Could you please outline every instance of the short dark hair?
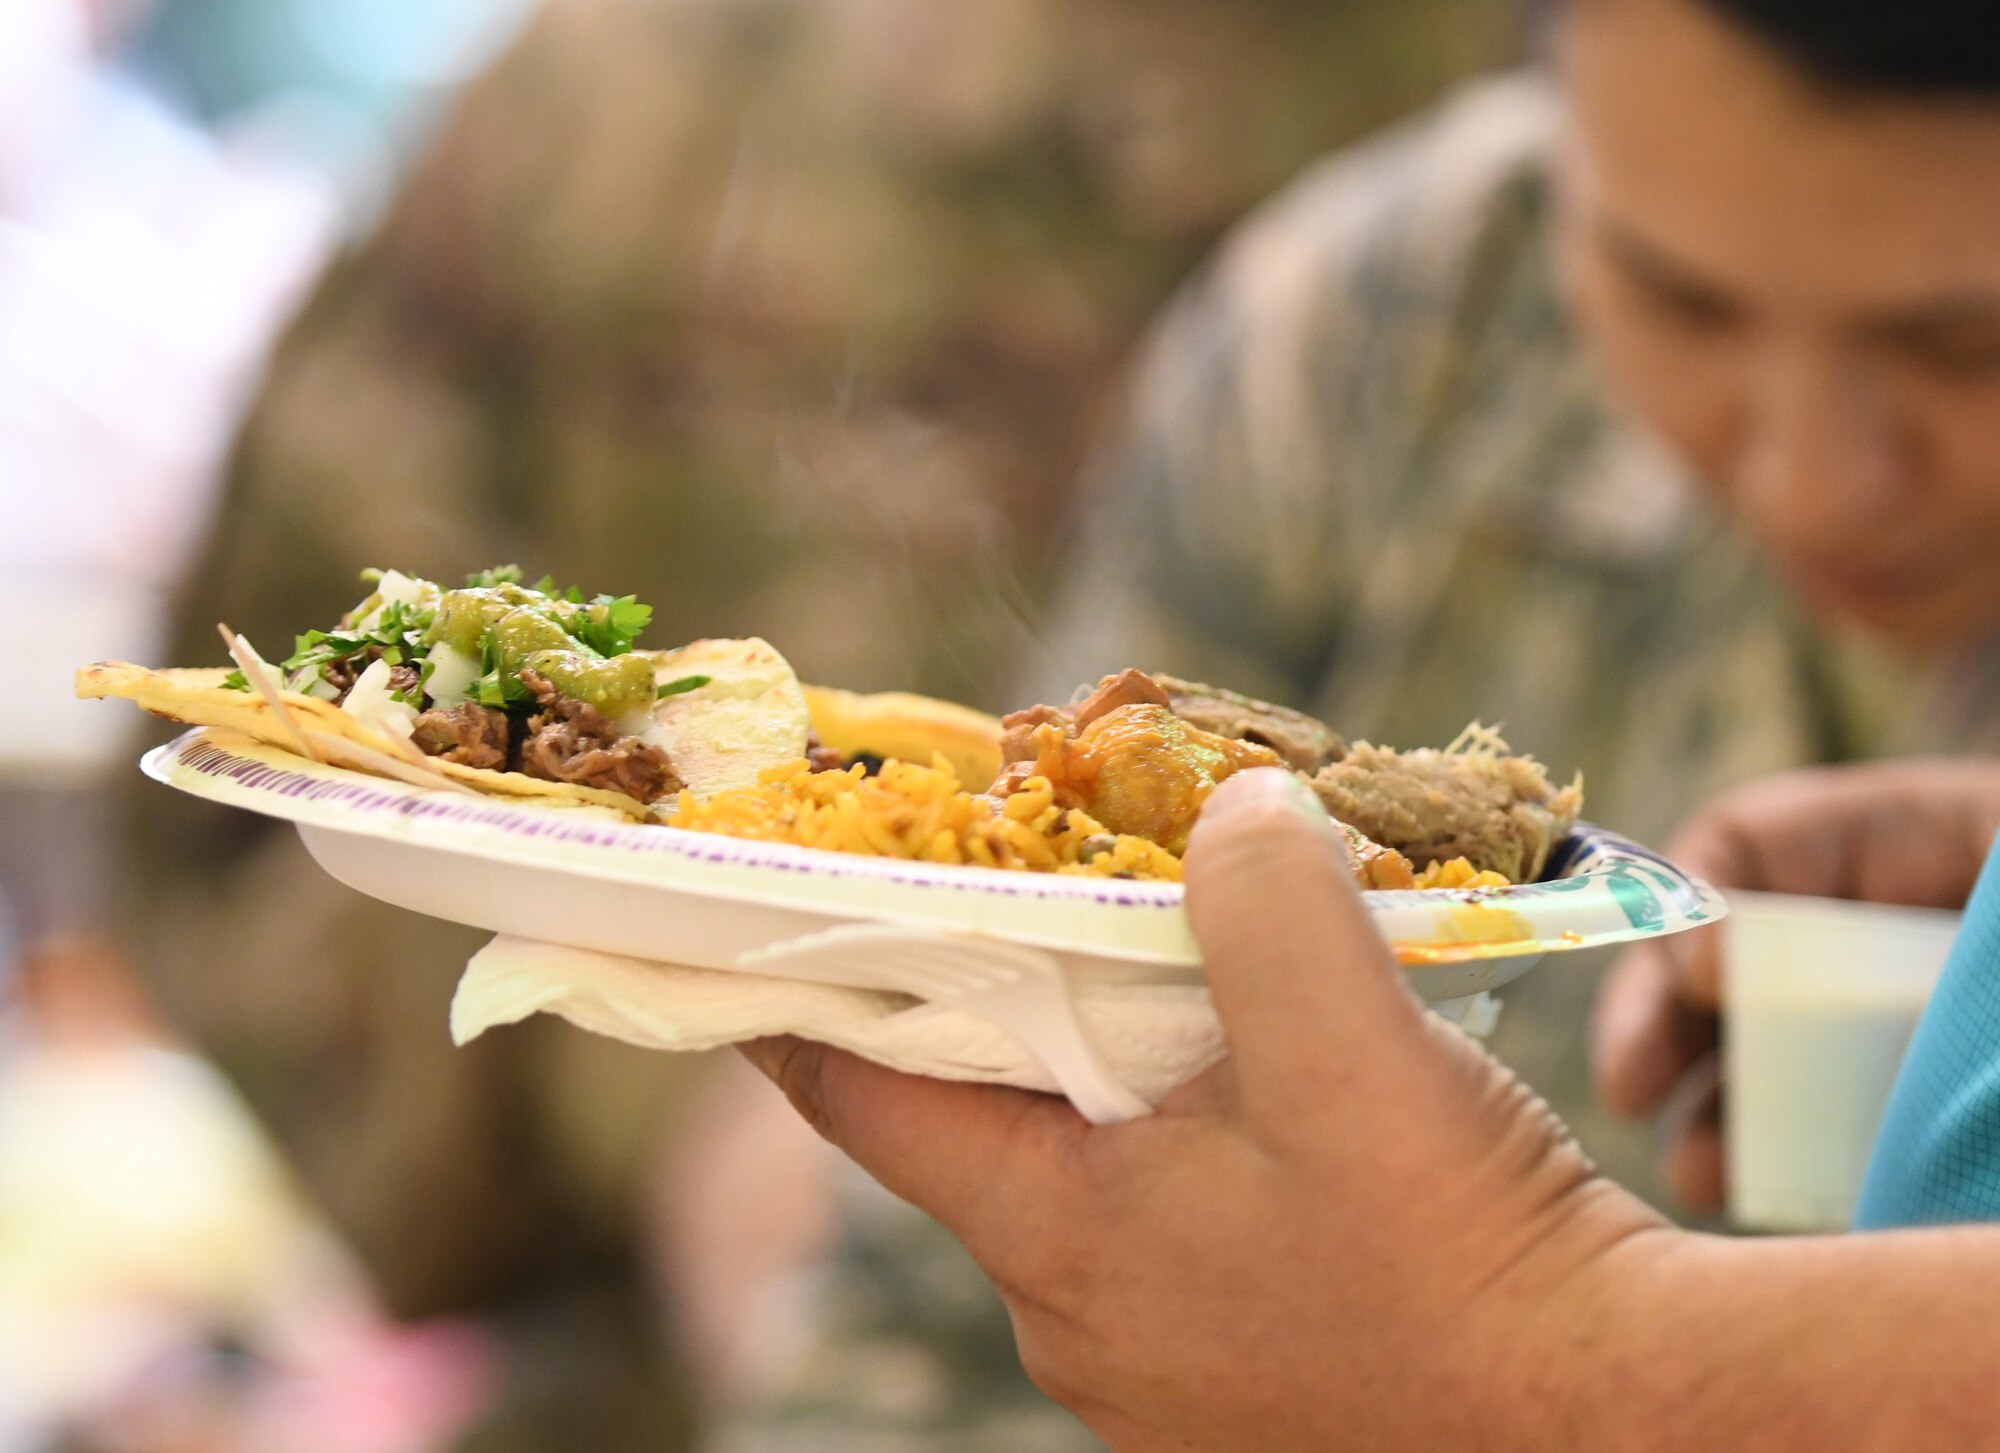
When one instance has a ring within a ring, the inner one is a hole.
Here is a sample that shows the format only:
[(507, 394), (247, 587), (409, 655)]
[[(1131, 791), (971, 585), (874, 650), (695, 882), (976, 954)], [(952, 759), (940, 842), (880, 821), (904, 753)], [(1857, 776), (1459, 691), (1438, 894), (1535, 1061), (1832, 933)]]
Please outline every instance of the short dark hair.
[(1749, 31), (1812, 78), (1857, 91), (1943, 98), (2000, 98), (2000, 9), (1993, 0), (1700, 0), (1708, 8)]

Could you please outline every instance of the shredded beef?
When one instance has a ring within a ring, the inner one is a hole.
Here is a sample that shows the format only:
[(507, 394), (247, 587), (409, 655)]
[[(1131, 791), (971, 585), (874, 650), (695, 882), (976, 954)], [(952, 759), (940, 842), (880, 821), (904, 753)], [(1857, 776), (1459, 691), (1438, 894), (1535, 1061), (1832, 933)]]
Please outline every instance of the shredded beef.
[(563, 696), (548, 680), (532, 670), (523, 669), (520, 680), (534, 696), (540, 710), (527, 718), (518, 769), (529, 776), (623, 793), (645, 804), (680, 790), (682, 785), (664, 751), (636, 737), (624, 735), (593, 705)]
[(1174, 714), (1191, 725), (1215, 735), (1261, 744), (1272, 748), (1292, 769), (1309, 774), (1348, 755), (1345, 740), (1323, 723), (1300, 712), (1221, 689), (1166, 676), (1153, 677)]
[(449, 709), (433, 708), (420, 714), (415, 723), (412, 740), (425, 754), (467, 766), (497, 771), (506, 769), (509, 750), (509, 719), (506, 712), (467, 701)]
[(1467, 747), (1397, 751), (1361, 743), (1342, 761), (1323, 768), (1308, 780), (1330, 813), (1374, 839), (1398, 849), (1419, 867), (1464, 856), (1477, 869), (1497, 871), (1518, 884), (1537, 880), (1553, 847), (1567, 834), (1582, 806), (1580, 785), (1554, 789), (1541, 765), (1531, 758), (1509, 754), (1505, 742), (1480, 729)]
[[(327, 663), (322, 669), (323, 679), (338, 691), (343, 701), (364, 670), (383, 655), (385, 647), (374, 644), (345, 658)], [(390, 689), (403, 695), (413, 706), (422, 700), (422, 674), (419, 666), (405, 662), (390, 667)]]
[(808, 730), (806, 746), (806, 756), (809, 767), (814, 772), (845, 769), (851, 764), (843, 754), (822, 744), (815, 731)]

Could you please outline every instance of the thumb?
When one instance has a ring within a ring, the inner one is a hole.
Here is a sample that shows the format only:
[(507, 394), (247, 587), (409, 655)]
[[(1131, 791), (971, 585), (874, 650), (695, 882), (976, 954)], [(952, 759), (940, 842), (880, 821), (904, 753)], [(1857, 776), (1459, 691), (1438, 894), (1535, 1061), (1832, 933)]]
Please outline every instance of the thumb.
[(1331, 1099), (1367, 1092), (1431, 1052), (1421, 1010), (1359, 896), (1351, 850), (1310, 789), (1289, 772), (1273, 768), (1240, 773), (1224, 781), (1206, 801), (1186, 854), (1186, 906), (1231, 1053), (1231, 1071), (1239, 1100), (1251, 1115), (1285, 1124), (1298, 1115), (1323, 1116)]

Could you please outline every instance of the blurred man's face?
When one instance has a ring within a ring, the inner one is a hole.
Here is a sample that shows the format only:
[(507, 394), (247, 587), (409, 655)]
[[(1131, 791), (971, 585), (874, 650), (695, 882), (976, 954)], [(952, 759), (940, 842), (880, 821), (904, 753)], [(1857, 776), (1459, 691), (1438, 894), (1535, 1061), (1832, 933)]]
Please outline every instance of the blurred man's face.
[(1691, 0), (1572, 0), (1565, 24), (1563, 65), (1574, 123), (1564, 169), (1563, 248), (1576, 307), (1624, 401), (1689, 459), (1814, 609), (1921, 649), (1949, 645), (2000, 627), (2000, 100), (1960, 103), (1843, 98), (1813, 87)]

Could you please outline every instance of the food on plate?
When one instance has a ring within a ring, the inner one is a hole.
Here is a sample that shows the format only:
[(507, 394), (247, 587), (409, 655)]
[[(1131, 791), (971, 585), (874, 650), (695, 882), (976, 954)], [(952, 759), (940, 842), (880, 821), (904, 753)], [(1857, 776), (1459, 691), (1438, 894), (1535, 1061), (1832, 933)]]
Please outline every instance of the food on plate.
[(1313, 717), (1222, 689), (1129, 668), (1079, 690), (1066, 706), (1034, 705), (1001, 718), (903, 692), (868, 696), (800, 684), (783, 655), (762, 639), (704, 640), (662, 652), (637, 647), (652, 612), (637, 600), (527, 583), (512, 565), (478, 573), (456, 589), (393, 570), (364, 572), (369, 593), (329, 630), (307, 630), (276, 667), (222, 627), (236, 669), (155, 670), (108, 661), (78, 671), (79, 696), (127, 698), (164, 717), (247, 736), (316, 760), (436, 788), (616, 813), (677, 828), (845, 852), (955, 865), (1173, 881), (1206, 798), (1228, 776), (1250, 768), (1286, 768), (1308, 783), (1351, 843), (1359, 881), (1368, 889), (1487, 888), (1535, 879), (1581, 809), (1580, 784), (1554, 789), (1542, 767), (1476, 723), (1447, 748), (1400, 751), (1346, 739)]
[(1496, 732), (1474, 725), (1448, 748), (1402, 752), (1344, 740), (1329, 727), (1303, 714), (1209, 686), (1127, 669), (1079, 691), (1066, 707), (1039, 705), (1009, 714), (1002, 722), (1003, 769), (991, 792), (1004, 799), (1033, 783), (1048, 782), (1057, 805), (1087, 811), (1111, 832), (1138, 835), (1178, 856), (1207, 796), (1221, 780), (1247, 767), (1284, 765), (1308, 783), (1350, 839), (1363, 886), (1380, 889), (1443, 887), (1480, 888), (1533, 880), (1582, 807), (1580, 783), (1555, 790), (1538, 762), (1510, 753)]
[(456, 589), (391, 570), (364, 573), (370, 593), (331, 628), (299, 634), (290, 657), (272, 667), (243, 639), (223, 633), (239, 669), (150, 670), (120, 662), (101, 662), (78, 672), (79, 696), (130, 698), (153, 713), (197, 725), (229, 729), (312, 758), (409, 781), (568, 806), (597, 806), (643, 819), (655, 805), (755, 781), (761, 770), (805, 755), (809, 719), (802, 690), (781, 656), (763, 640), (707, 641), (660, 654), (635, 648), (652, 612), (630, 596), (589, 598), (546, 581), (527, 586), (514, 566), (481, 572)]
[(691, 789), (699, 783), (699, 796), (755, 783), (766, 768), (804, 756), (810, 731), (810, 712), (804, 692), (786, 660), (767, 643), (755, 638), (747, 640), (704, 640), (653, 656), (654, 673), (663, 682), (699, 683), (698, 688), (666, 692), (653, 707), (648, 739), (659, 746)]
[(862, 694), (807, 684), (804, 688), (817, 749), (823, 754), (815, 765), (846, 767), (857, 761), (876, 767), (889, 758), (926, 764), (941, 755), (949, 764), (960, 788), (982, 792), (1001, 771), (1000, 722), (993, 716), (956, 704), (905, 692)]
[[(1209, 792), (1230, 774), (1251, 767), (1286, 766), (1312, 785), (1348, 837), (1363, 887), (1487, 889), (1532, 878), (1580, 809), (1580, 787), (1553, 790), (1533, 759), (1509, 755), (1497, 735), (1475, 727), (1444, 751), (1395, 752), (1346, 741), (1304, 714), (1203, 685), (1127, 669), (1077, 693), (1070, 705), (1029, 707), (999, 721), (913, 696), (854, 697), (807, 688), (819, 741), (815, 758), (770, 769), (755, 783), (698, 800), (688, 794), (665, 820), (673, 827), (855, 853), (942, 863), (1176, 881), (1190, 831)], [(1331, 804), (1336, 797), (1353, 804), (1354, 818)]]
[(1073, 728), (1052, 721), (1037, 724), (1030, 739), (1036, 755), (1010, 765), (998, 786), (1001, 796), (1012, 796), (1034, 782), (1046, 783), (1059, 798), (1086, 811), (1112, 831), (1146, 838), (1176, 855), (1183, 851), (1204, 799), (1219, 781), (1249, 767), (1282, 765), (1280, 757), (1268, 747), (1208, 733), (1185, 722), (1164, 705), (1135, 702), (1110, 709)]
[(1320, 768), (1307, 779), (1331, 815), (1379, 842), (1391, 844), (1419, 865), (1463, 861), (1518, 883), (1538, 879), (1553, 847), (1566, 835), (1581, 809), (1580, 782), (1557, 790), (1534, 759), (1512, 754), (1496, 732), (1474, 724), (1447, 748), (1400, 751), (1359, 742), (1343, 757)]
[(948, 762), (941, 755), (928, 766), (890, 758), (872, 774), (862, 762), (848, 768), (814, 771), (805, 760), (768, 770), (757, 785), (718, 793), (703, 801), (685, 793), (677, 810), (664, 820), (672, 827), (843, 852), (952, 865), (1175, 881), (1180, 877), (1180, 858), (1146, 838), (1112, 833), (1082, 810), (1060, 806), (1047, 780), (1030, 781), (1006, 800), (962, 790)]

